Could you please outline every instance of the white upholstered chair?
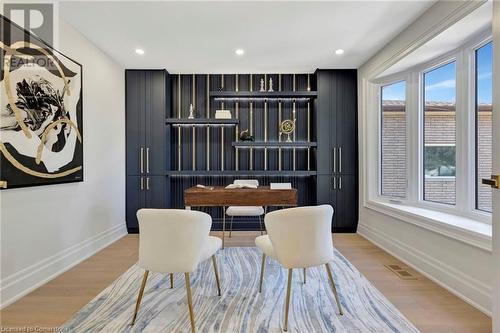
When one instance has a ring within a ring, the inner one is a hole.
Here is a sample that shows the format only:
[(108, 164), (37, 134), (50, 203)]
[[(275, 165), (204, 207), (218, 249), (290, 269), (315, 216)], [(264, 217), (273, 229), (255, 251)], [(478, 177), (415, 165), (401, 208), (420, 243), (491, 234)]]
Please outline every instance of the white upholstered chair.
[[(229, 237), (231, 237), (233, 225), (233, 221), (234, 217), (244, 217), (246, 216), (255, 217), (257, 216), (259, 220), (261, 236), (263, 234), (262, 215), (264, 215), (264, 208), (260, 206), (229, 206), (226, 211), (226, 215), (231, 216)], [(249, 179), (247, 180), (234, 180), (232, 184), (239, 184), (243, 185), (247, 184), (255, 186), (258, 186), (259, 184), (258, 180)]]
[(291, 289), (292, 275), (293, 269), (303, 268), (305, 277), (305, 268), (324, 265), (326, 269), (333, 293), (335, 297), (340, 314), (343, 314), (340, 302), (329, 264), (334, 258), (334, 252), (332, 240), (331, 225), (333, 214), (333, 208), (329, 205), (319, 205), (321, 206), (302, 207), (279, 210), (266, 214), (265, 223), (268, 234), (256, 238), (255, 243), (263, 252), (259, 289), (261, 293), (265, 266), (266, 256), (274, 258), (284, 267), (288, 269), (287, 293), (285, 303), (284, 331), (287, 331)]
[(173, 273), (184, 273), (190, 319), (192, 332), (195, 332), (195, 327), (190, 282), (190, 273), (196, 269), (199, 263), (212, 257), (219, 297), (221, 295), (220, 284), (215, 254), (223, 246), (220, 238), (209, 236), (212, 220), (210, 215), (199, 211), (166, 209), (140, 209), (137, 213), (140, 233), (139, 238), (139, 266), (145, 269), (145, 271), (140, 289), (132, 322), (134, 324), (137, 316), (149, 271), (161, 273), (169, 273), (171, 286), (173, 288)]

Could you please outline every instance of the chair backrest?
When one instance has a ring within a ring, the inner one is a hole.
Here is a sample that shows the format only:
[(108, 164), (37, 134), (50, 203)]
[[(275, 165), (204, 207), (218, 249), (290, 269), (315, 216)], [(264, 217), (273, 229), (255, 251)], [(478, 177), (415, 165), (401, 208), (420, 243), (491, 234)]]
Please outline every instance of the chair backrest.
[(137, 213), (139, 224), (140, 238), (139, 253), (139, 264), (142, 268), (156, 272), (166, 273), (191, 272), (195, 270), (199, 262), (203, 247), (208, 238), (212, 222), (211, 216), (205, 213), (197, 211), (173, 209), (140, 209)]
[(250, 185), (259, 186), (259, 184), (258, 180), (250, 179), (238, 179), (233, 181), (233, 184), (238, 185)]
[(321, 265), (333, 260), (333, 248), (331, 227), (333, 214), (333, 208), (329, 205), (321, 205), (319, 206), (302, 207), (279, 210), (269, 213), (265, 217), (265, 223), (268, 234), (279, 262), (286, 268), (301, 268)]

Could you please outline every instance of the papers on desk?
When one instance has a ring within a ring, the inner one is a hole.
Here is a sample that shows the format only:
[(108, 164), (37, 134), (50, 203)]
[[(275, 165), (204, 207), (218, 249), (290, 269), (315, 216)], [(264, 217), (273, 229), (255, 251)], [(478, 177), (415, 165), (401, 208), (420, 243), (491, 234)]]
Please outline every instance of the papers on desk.
[(270, 183), (270, 189), (273, 190), (285, 190), (292, 189), (292, 187), (291, 183)]
[(200, 184), (196, 185), (197, 188), (200, 188), (209, 190), (213, 190), (214, 188), (214, 187), (202, 185)]
[(242, 188), (251, 189), (257, 189), (258, 187), (257, 185), (249, 184), (231, 184), (224, 187), (227, 189), (244, 189)]

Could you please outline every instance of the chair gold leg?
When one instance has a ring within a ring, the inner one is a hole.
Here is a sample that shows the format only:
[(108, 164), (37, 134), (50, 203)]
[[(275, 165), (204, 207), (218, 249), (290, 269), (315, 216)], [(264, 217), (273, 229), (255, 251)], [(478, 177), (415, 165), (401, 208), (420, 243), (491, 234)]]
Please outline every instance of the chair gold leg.
[(215, 274), (216, 282), (218, 290), (218, 296), (221, 296), (221, 291), (219, 275), (216, 261), (216, 257), (214, 254), (212, 257), (213, 266)]
[(174, 287), (173, 277), (173, 273), (170, 273), (170, 289), (173, 289)]
[(262, 256), (261, 270), (260, 277), (259, 289), (259, 293), (263, 292), (262, 291), (263, 278), (264, 274), (265, 266), (266, 256), (264, 253)]
[(189, 312), (191, 325), (191, 329), (192, 333), (195, 333), (196, 329), (195, 330), (195, 325), (193, 309), (192, 300), (191, 290), (190, 283), (190, 277), (189, 273), (185, 273), (185, 280), (187, 296)]
[(229, 237), (230, 239), (232, 235), (233, 223), (233, 216), (231, 216), (230, 226)]
[(131, 325), (134, 325), (138, 312), (142, 298), (146, 283), (148, 276), (149, 271), (147, 269), (144, 273), (142, 282), (137, 300), (135, 309)]
[(331, 269), (328, 263), (325, 264), (325, 265), (329, 279), (336, 302), (339, 310), (339, 314), (343, 316), (343, 312), (340, 301), (335, 284), (333, 279), (333, 275), (332, 274)]
[(263, 235), (263, 229), (262, 220), (261, 216), (259, 216), (260, 230), (260, 234)]
[(306, 268), (303, 268), (303, 272), (304, 284), (306, 284), (306, 279), (307, 273), (306, 272)]
[(286, 332), (288, 328), (288, 317), (290, 301), (291, 290), (292, 278), (293, 269), (290, 268), (288, 271), (288, 276), (287, 291), (285, 303), (285, 310), (284, 327), (284, 331)]
[(224, 205), (223, 209), (223, 213), (222, 230), (222, 249), (226, 248), (225, 247), (225, 231), (226, 213), (226, 208)]

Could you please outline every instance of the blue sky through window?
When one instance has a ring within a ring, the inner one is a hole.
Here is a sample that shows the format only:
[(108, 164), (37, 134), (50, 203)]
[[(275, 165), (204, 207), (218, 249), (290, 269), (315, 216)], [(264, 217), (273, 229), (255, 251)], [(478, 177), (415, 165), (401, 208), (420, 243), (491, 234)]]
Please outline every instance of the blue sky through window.
[[(427, 102), (435, 101), (436, 102), (450, 102), (455, 103), (456, 89), (456, 63), (452, 62), (435, 69), (424, 74), (425, 90), (425, 98)], [(493, 60), (492, 51), (492, 42), (491, 42), (476, 50), (477, 82), (478, 103), (492, 103), (492, 64)], [(404, 80), (390, 85), (384, 86), (382, 92), (382, 100), (405, 100), (405, 91), (406, 85)]]
[(492, 42), (487, 43), (476, 51), (476, 60), (477, 82), (477, 95), (479, 103), (492, 103), (492, 72), (493, 68), (492, 61), (493, 63), (492, 48)]
[(384, 86), (382, 89), (382, 100), (405, 100), (405, 92), (406, 86), (405, 81), (401, 81), (390, 85)]
[(432, 70), (424, 74), (425, 99), (426, 103), (431, 102), (448, 102), (455, 103), (456, 91), (456, 62), (454, 61)]

